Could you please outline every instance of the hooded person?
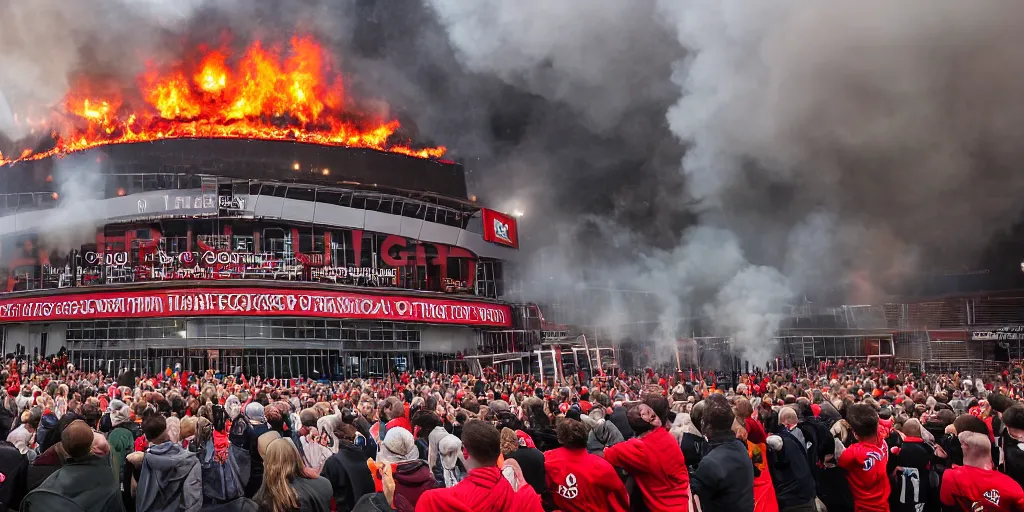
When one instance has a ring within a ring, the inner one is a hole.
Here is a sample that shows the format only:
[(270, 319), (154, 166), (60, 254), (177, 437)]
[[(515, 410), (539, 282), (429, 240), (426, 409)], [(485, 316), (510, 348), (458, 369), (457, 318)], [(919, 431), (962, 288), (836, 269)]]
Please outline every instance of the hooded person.
[(331, 483), (334, 499), (338, 510), (351, 510), (362, 495), (375, 493), (375, 486), (373, 476), (367, 464), (367, 460), (362, 448), (356, 445), (357, 430), (354, 425), (339, 422), (335, 430), (335, 436), (338, 440), (338, 451), (331, 456), (324, 464), (321, 475)]
[(615, 425), (606, 419), (604, 409), (598, 407), (592, 409), (589, 414), (581, 416), (582, 422), (590, 428), (587, 444), (587, 451), (592, 454), (602, 456), (606, 448), (624, 441), (622, 434)]
[(561, 447), (545, 453), (546, 484), (553, 499), (551, 508), (568, 512), (584, 512), (594, 510), (606, 510), (616, 512), (624, 512), (629, 510), (628, 494), (624, 485), (612, 465), (602, 458), (587, 452), (587, 434), (585, 426), (581, 422), (567, 419), (560, 422), (556, 429)]
[(327, 448), (330, 450), (331, 454), (336, 453), (338, 449), (338, 440), (336, 437), (334, 432), (341, 420), (341, 414), (327, 414), (317, 419), (316, 427), (321, 436), (327, 436), (328, 440)]
[(470, 473), (460, 483), (452, 487), (427, 491), (421, 495), (416, 507), (417, 512), (466, 512), (475, 511), (502, 512), (541, 512), (543, 509), (540, 498), (530, 485), (526, 484), (525, 480), (518, 481), (518, 491), (506, 480), (497, 464), (500, 454), (500, 434), (494, 426), (486, 422), (474, 420), (466, 423), (461, 436), (468, 456), (466, 463)]
[(627, 412), (627, 420), (636, 437), (610, 447), (605, 450), (605, 459), (611, 464), (624, 470), (635, 479), (641, 498), (651, 512), (684, 510), (689, 506), (690, 480), (684, 456), (680, 447), (670, 432), (664, 427), (658, 414), (645, 402), (630, 408)]
[(262, 457), (258, 449), (260, 436), (270, 431), (270, 427), (266, 420), (264, 406), (257, 402), (252, 402), (246, 405), (244, 415), (248, 427), (243, 434), (232, 441), (236, 446), (247, 451), (250, 456), (250, 474), (249, 479), (245, 486), (245, 496), (250, 499), (257, 493), (262, 485), (264, 470)]
[(415, 440), (410, 432), (401, 427), (391, 427), (380, 445), (377, 460), (377, 464), (391, 464), (395, 487), (393, 508), (400, 512), (413, 512), (420, 497), (425, 491), (435, 488), (436, 484), (432, 474), (426, 462), (417, 458), (419, 452)]
[(58, 427), (58, 418), (48, 406), (43, 411), (36, 434), (37, 452), (44, 453), (51, 447), (60, 442), (60, 433)]
[(142, 429), (150, 446), (141, 461), (141, 471), (135, 497), (136, 510), (160, 512), (165, 511), (198, 511), (202, 506), (203, 492), (201, 464), (195, 454), (170, 441), (167, 432), (166, 421), (161, 415), (152, 415), (145, 420)]
[(467, 474), (462, 447), (462, 443), (459, 438), (451, 434), (447, 434), (438, 442), (439, 464), (441, 475), (441, 486), (446, 487), (453, 487), (463, 480)]
[(234, 424), (242, 413), (241, 402), (239, 398), (235, 395), (230, 395), (225, 399), (224, 406), (225, 410), (230, 421)]

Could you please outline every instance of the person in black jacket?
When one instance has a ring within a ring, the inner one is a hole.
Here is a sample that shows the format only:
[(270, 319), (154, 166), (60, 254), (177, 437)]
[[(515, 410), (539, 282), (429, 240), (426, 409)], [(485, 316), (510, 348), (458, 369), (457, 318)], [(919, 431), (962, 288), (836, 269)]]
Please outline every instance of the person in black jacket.
[(698, 498), (700, 509), (706, 511), (753, 512), (754, 508), (753, 482), (754, 476), (754, 468), (746, 447), (736, 436), (733, 427), (735, 416), (731, 406), (723, 395), (715, 393), (707, 399), (702, 417), (702, 430), (707, 438), (710, 450), (702, 459), (697, 471), (691, 474), (690, 480), (691, 492)]
[(326, 460), (320, 474), (330, 481), (333, 491), (338, 512), (350, 512), (363, 495), (375, 493), (375, 487), (372, 476), (367, 465), (367, 459), (361, 447), (355, 445), (356, 434), (357, 430), (353, 425), (342, 422), (337, 425), (334, 433), (339, 441), (339, 451)]
[(608, 416), (608, 420), (618, 428), (624, 440), (628, 440), (636, 436), (629, 424), (626, 417), (626, 409), (621, 402), (615, 402), (612, 410), (612, 414)]
[(699, 431), (706, 402), (702, 401), (695, 404), (691, 410), (689, 415), (690, 419), (689, 425), (684, 424), (684, 430), (680, 443), (681, 448), (689, 471), (692, 472), (696, 470), (699, 465), (702, 458), (709, 448), (704, 437)]
[[(1001, 432), (995, 431), (998, 435), (997, 443), (1002, 446), (1004, 456), (1001, 464), (996, 467), (1012, 478), (1019, 484), (1024, 486), (1024, 451), (1021, 447), (1024, 442), (1024, 405), (1017, 404), (1007, 408), (1003, 414), (1002, 424), (1005, 428)], [(998, 453), (998, 448), (993, 448), (993, 454)], [(959, 456), (962, 460), (962, 449)]]
[(512, 429), (506, 427), (501, 429), (501, 450), (506, 460), (516, 460), (520, 467), (527, 482), (541, 497), (542, 503), (553, 504), (551, 494), (546, 481), (545, 459), (544, 455), (540, 450), (526, 446)]
[(805, 447), (792, 432), (797, 428), (798, 420), (796, 411), (789, 407), (783, 407), (778, 415), (780, 424), (777, 433), (768, 437), (769, 455), (769, 467), (776, 494), (780, 512), (815, 512), (815, 485)]
[(922, 438), (922, 426), (919, 420), (912, 418), (905, 421), (901, 431), (903, 435), (899, 446), (891, 449), (890, 460), (895, 459), (894, 470), (892, 474), (890, 501), (890, 511), (895, 512), (914, 512), (927, 502), (930, 485), (931, 462), (934, 454), (933, 450)]

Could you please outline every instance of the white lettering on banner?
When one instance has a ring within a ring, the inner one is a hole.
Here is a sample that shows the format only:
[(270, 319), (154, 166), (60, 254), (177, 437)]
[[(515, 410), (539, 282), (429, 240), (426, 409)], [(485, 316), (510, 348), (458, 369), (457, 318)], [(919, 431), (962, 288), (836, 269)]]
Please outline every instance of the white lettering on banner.
[(391, 268), (380, 268), (376, 269), (368, 267), (315, 267), (310, 269), (310, 273), (311, 279), (330, 279), (361, 278), (384, 278), (393, 279), (397, 278), (397, 269)]
[(10, 321), (89, 318), (115, 318), (139, 315), (143, 316), (269, 314), (332, 317), (370, 318), (445, 323), (508, 325), (509, 319), (507, 306), (453, 303), (448, 301), (414, 300), (398, 297), (327, 293), (296, 293), (286, 292), (272, 293), (250, 290), (234, 292), (198, 290), (185, 292), (158, 292), (114, 294), (90, 294), (71, 298), (15, 299), (0, 302), (0, 317)]
[(1024, 326), (1008, 326), (986, 331), (973, 331), (971, 339), (975, 341), (995, 341), (1018, 340), (1024, 340)]
[(122, 252), (100, 253), (90, 251), (82, 253), (82, 261), (85, 266), (124, 266), (128, 264), (131, 258), (130, 252)]

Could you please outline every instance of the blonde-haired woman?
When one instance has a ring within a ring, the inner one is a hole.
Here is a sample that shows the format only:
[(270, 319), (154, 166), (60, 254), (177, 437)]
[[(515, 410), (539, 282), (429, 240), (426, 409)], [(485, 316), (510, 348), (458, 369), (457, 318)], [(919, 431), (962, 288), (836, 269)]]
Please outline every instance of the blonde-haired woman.
[(333, 491), (330, 483), (326, 478), (318, 477), (311, 478), (306, 474), (302, 460), (293, 442), (289, 439), (276, 439), (268, 445), (264, 459), (264, 471), (263, 484), (254, 498), (262, 511), (271, 512), (329, 512)]

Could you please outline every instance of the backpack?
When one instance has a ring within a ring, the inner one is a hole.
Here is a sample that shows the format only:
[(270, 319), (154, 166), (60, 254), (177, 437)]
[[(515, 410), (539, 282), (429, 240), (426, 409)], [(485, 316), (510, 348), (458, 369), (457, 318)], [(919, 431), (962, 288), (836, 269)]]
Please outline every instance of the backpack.
[(227, 459), (222, 462), (214, 459), (215, 451), (214, 442), (211, 437), (197, 452), (202, 471), (203, 496), (220, 502), (230, 501), (243, 496), (245, 487), (248, 481), (250, 471), (248, 453), (237, 449), (234, 445), (229, 445)]
[(135, 437), (131, 431), (122, 427), (117, 427), (110, 431), (107, 438), (110, 449), (110, 465), (117, 483), (122, 481), (123, 469), (127, 455), (131, 453), (134, 449)]
[(74, 501), (58, 493), (51, 490), (37, 488), (27, 494), (21, 503), (20, 512), (52, 511), (56, 510), (72, 512), (87, 512)]

